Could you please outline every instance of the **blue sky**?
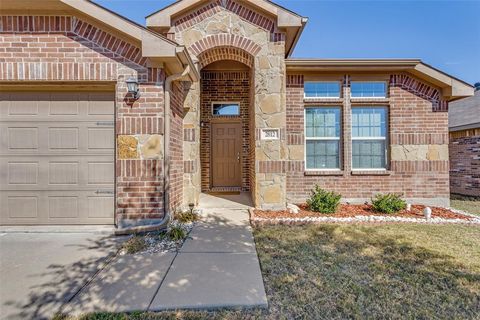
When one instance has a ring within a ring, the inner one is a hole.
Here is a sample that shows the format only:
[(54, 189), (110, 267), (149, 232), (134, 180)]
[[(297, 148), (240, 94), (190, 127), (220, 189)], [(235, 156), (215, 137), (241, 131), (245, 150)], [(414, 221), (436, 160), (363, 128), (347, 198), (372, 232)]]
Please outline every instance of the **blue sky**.
[[(425, 62), (450, 74), (470, 83), (480, 82), (480, 0), (465, 1), (445, 0), (416, 1), (398, 0), (366, 1), (285, 0), (276, 0), (279, 4), (310, 19), (292, 57), (325, 58), (420, 58)], [(143, 25), (145, 24), (145, 16), (173, 2), (172, 0), (94, 0), (98, 3)]]

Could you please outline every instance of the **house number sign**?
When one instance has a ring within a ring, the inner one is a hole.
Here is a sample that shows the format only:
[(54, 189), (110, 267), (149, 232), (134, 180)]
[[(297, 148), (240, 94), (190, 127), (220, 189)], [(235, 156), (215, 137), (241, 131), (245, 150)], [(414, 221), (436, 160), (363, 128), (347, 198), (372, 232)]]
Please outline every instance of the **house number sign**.
[(280, 138), (280, 130), (278, 129), (262, 129), (261, 132), (261, 140), (279, 140)]

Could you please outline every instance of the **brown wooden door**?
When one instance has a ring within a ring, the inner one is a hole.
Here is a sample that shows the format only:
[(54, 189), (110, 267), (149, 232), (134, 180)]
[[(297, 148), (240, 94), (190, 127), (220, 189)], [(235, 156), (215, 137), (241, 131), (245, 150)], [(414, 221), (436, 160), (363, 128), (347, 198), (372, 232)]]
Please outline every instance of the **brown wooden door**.
[(241, 187), (241, 150), (242, 128), (241, 123), (212, 123), (211, 152), (212, 174), (212, 187)]

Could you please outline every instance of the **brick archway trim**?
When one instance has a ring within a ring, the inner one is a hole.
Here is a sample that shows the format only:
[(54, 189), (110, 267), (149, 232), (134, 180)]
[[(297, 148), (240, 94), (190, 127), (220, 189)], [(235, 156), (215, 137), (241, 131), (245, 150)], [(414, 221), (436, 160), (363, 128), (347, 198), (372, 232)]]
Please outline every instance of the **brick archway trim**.
[(397, 86), (429, 101), (432, 102), (432, 107), (434, 112), (448, 112), (448, 102), (442, 99), (440, 90), (424, 83), (407, 75), (399, 74), (395, 74), (390, 76), (390, 86)]
[(198, 56), (200, 69), (202, 69), (206, 66), (210, 64), (218, 61), (227, 60), (233, 60), (244, 64), (251, 68), (255, 67), (254, 66), (254, 61), (253, 56), (241, 49), (233, 47), (217, 47), (206, 51), (202, 53)]
[(229, 0), (215, 0), (210, 3), (196, 10), (178, 18), (173, 24), (177, 29), (177, 31), (182, 31), (224, 10), (228, 11), (239, 16), (243, 19), (272, 33), (276, 31), (276, 25), (274, 20), (260, 13), (248, 8), (237, 1)]
[(262, 48), (257, 44), (251, 40), (244, 37), (238, 35), (226, 34), (214, 34), (206, 37), (196, 42), (189, 47), (189, 52), (193, 54), (198, 57), (199, 55), (208, 50), (218, 47), (232, 47), (241, 49), (246, 52), (255, 57)]

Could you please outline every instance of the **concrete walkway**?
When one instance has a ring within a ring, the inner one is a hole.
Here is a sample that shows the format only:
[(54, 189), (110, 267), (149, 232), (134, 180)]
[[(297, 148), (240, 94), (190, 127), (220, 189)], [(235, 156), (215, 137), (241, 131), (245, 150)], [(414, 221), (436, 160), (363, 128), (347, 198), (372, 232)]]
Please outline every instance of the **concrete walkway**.
[(64, 308), (65, 312), (77, 314), (95, 311), (125, 312), (130, 311), (155, 311), (179, 309), (207, 309), (229, 307), (267, 307), (267, 301), (251, 228), (249, 224), (248, 211), (250, 201), (247, 195), (242, 194), (237, 196), (218, 197), (202, 195), (201, 204), (203, 211), (202, 221), (197, 224), (178, 253), (130, 255), (119, 256), (106, 268)]

